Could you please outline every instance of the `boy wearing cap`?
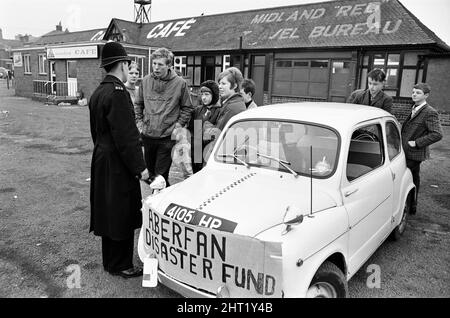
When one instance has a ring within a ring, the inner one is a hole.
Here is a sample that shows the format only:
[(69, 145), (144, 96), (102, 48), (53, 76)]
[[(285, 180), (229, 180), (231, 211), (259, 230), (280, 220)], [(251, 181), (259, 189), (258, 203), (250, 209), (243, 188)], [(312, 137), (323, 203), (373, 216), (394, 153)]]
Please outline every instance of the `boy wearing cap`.
[(196, 107), (193, 113), (189, 126), (189, 130), (191, 134), (191, 156), (193, 171), (195, 173), (201, 170), (204, 164), (203, 155), (203, 148), (212, 140), (209, 138), (203, 138), (204, 132), (203, 126), (206, 121), (211, 122), (216, 122), (219, 114), (221, 105), (218, 102), (220, 97), (218, 84), (214, 81), (208, 80), (201, 84), (200, 92), (202, 105)]
[(133, 267), (134, 231), (142, 225), (140, 179), (145, 180), (149, 178), (139, 141), (139, 133), (134, 120), (133, 104), (124, 84), (128, 76), (128, 68), (131, 61), (122, 45), (116, 42), (107, 42), (103, 48), (101, 65), (108, 74), (94, 92), (89, 102), (90, 124), (91, 135), (94, 145), (91, 167), (91, 182), (90, 193), (91, 215), (90, 230), (97, 236), (102, 236), (102, 253), (104, 269), (113, 275), (129, 278), (142, 275), (142, 269)]
[(380, 108), (390, 113), (392, 112), (393, 98), (385, 93), (383, 90), (386, 82), (386, 75), (383, 70), (379, 69), (373, 69), (368, 75), (368, 89), (364, 90), (357, 90), (353, 92), (350, 96), (347, 101), (348, 103), (364, 105), (376, 107)]
[(438, 112), (427, 103), (427, 99), (431, 91), (430, 86), (425, 83), (415, 84), (413, 89), (412, 98), (414, 104), (410, 114), (402, 126), (401, 134), (403, 147), (405, 151), (407, 166), (411, 171), (413, 176), (413, 181), (416, 187), (416, 196), (410, 211), (411, 214), (416, 214), (418, 194), (420, 185), (420, 165), (422, 161), (429, 159), (430, 155), (429, 146), (437, 142), (442, 139), (442, 128), (440, 124)]

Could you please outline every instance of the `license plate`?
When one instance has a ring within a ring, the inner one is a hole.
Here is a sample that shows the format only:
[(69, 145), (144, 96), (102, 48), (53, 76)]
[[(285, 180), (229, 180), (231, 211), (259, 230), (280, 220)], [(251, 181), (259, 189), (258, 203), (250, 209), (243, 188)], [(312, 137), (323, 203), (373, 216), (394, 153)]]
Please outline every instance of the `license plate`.
[(157, 282), (158, 260), (155, 258), (145, 258), (143, 264), (144, 262), (143, 275), (142, 286), (145, 287), (156, 287), (158, 282)]

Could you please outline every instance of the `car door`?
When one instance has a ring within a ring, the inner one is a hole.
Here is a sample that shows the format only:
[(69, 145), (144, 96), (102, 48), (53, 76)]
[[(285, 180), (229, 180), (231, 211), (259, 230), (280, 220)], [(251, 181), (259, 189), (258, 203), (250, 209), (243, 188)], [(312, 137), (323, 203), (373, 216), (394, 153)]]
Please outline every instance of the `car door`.
[(342, 188), (343, 201), (349, 215), (349, 241), (348, 252), (349, 257), (348, 270), (352, 274), (360, 268), (381, 243), (390, 230), (390, 225), (392, 214), (392, 191), (393, 185), (391, 171), (385, 157), (384, 141), (381, 123), (378, 121), (359, 126), (353, 131), (349, 145), (346, 166), (346, 171), (343, 175)]
[(401, 217), (402, 207), (402, 201), (400, 195), (400, 193), (402, 178), (404, 172), (404, 168), (406, 165), (404, 156), (401, 155), (402, 152), (400, 132), (398, 127), (396, 123), (391, 120), (387, 120), (385, 124), (386, 137), (387, 153), (390, 163), (389, 167), (390, 167), (393, 183), (393, 190), (392, 194), (393, 206), (393, 217), (396, 218)]

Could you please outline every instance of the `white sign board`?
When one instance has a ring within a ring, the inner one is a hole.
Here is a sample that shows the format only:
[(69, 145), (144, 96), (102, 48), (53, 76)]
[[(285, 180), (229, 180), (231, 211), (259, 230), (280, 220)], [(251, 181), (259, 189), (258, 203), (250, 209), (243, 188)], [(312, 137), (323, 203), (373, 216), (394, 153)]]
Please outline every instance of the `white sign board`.
[(17, 53), (13, 53), (13, 61), (14, 67), (23, 67), (22, 56), (23, 55), (19, 52), (15, 52)]
[(53, 47), (47, 48), (47, 59), (73, 59), (94, 58), (98, 58), (98, 48), (95, 44), (94, 46), (67, 47)]
[[(261, 241), (251, 237), (233, 234), (234, 222), (208, 216), (216, 221), (217, 230), (207, 224), (208, 215), (182, 207), (171, 204), (163, 214), (154, 211), (144, 202), (143, 206), (144, 245), (145, 252), (158, 260), (159, 268), (168, 275), (181, 282), (215, 294), (220, 287), (227, 286), (231, 297), (282, 297), (282, 264), (281, 260), (282, 252), (281, 243)], [(202, 224), (205, 226), (196, 226)]]

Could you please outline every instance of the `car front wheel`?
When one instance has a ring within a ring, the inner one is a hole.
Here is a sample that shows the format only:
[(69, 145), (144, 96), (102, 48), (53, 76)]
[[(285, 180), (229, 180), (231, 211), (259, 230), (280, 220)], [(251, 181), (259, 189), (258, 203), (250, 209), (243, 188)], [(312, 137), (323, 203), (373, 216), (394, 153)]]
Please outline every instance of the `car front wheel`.
[(348, 288), (347, 281), (344, 274), (336, 265), (332, 263), (327, 261), (322, 264), (316, 273), (311, 283), (306, 296), (308, 298), (343, 298), (347, 297), (348, 292)]

